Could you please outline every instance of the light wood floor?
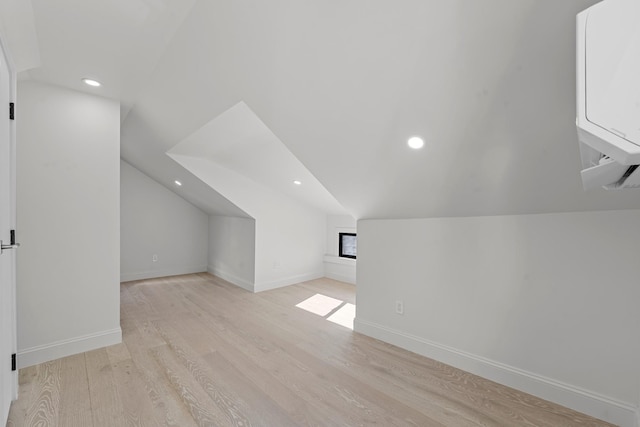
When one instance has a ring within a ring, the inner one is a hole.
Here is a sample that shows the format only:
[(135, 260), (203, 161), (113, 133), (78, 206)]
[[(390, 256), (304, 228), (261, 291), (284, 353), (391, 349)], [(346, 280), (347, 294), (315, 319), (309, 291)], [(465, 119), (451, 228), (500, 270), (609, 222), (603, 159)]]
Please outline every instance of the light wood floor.
[(20, 397), (11, 407), (9, 426), (277, 426), (515, 426), (603, 426), (608, 424), (361, 335), (294, 306), (317, 293), (354, 303), (354, 287), (339, 282), (323, 279), (253, 295), (206, 273), (126, 283), (121, 286), (123, 344), (76, 355), (20, 370)]

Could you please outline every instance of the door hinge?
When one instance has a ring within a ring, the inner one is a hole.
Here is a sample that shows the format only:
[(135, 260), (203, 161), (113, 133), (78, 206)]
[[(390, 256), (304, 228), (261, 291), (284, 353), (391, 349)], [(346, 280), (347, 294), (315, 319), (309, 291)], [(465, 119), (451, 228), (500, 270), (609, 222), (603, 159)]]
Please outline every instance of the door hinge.
[(0, 242), (0, 254), (2, 254), (4, 250), (15, 249), (19, 247), (21, 245), (18, 243), (16, 243), (15, 232), (15, 230), (10, 230), (10, 240), (9, 244), (5, 244), (1, 239)]
[(12, 102), (10, 102), (9, 107), (9, 112), (10, 120), (15, 120), (15, 104)]
[(17, 367), (16, 359), (16, 355), (15, 353), (11, 355), (11, 372), (16, 371)]

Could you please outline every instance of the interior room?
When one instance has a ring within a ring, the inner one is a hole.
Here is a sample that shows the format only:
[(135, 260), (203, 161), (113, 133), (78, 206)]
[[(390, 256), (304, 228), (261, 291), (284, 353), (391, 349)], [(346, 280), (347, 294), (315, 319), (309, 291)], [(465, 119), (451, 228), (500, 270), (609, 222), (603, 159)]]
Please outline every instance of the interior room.
[[(344, 1), (234, 0), (3, 0), (0, 4), (0, 94), (11, 110), (1, 127), (0, 213), (1, 383), (2, 422), (9, 426), (231, 425), (640, 426), (640, 237), (639, 142), (640, 85), (609, 85), (632, 109), (598, 111), (613, 127), (581, 128), (596, 112), (585, 100), (592, 57), (579, 54), (584, 46), (600, 46), (586, 29), (586, 10), (630, 7), (611, 37), (624, 37), (624, 29), (640, 26), (640, 9), (634, 0), (348, 0)], [(640, 69), (629, 53), (611, 73)], [(601, 44), (612, 56), (627, 44)], [(630, 121), (635, 129), (622, 131), (617, 119)]]

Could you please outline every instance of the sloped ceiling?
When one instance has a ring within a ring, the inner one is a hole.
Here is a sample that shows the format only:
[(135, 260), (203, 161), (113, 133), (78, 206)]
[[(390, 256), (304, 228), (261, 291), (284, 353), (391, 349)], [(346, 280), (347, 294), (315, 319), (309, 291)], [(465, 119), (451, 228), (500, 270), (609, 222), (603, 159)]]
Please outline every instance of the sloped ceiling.
[[(536, 0), (269, 0), (199, 0), (188, 5), (156, 0), (119, 1), (129, 5), (173, 5), (185, 15), (167, 24), (165, 38), (153, 51), (157, 58), (153, 67), (130, 65), (151, 41), (130, 32), (128, 41), (118, 36), (111, 49), (127, 44), (127, 55), (114, 55), (107, 45), (100, 47), (126, 76), (129, 66), (135, 82), (133, 89), (116, 81), (113, 94), (106, 89), (105, 95), (118, 97), (133, 107), (122, 123), (122, 157), (168, 186), (181, 169), (164, 154), (177, 143), (242, 100), (348, 212), (357, 218), (401, 218), (514, 214), (632, 208), (640, 208), (639, 190), (583, 192), (580, 179), (580, 159), (575, 128), (575, 13), (597, 2), (593, 0), (540, 1)], [(79, 37), (92, 32), (109, 36), (113, 25), (130, 22), (112, 13), (88, 17), (90, 10), (100, 11), (105, 1), (33, 1), (45, 70), (56, 51), (75, 57), (62, 37), (43, 43), (42, 27), (53, 26), (61, 4), (78, 6), (64, 31)], [(216, 199), (216, 193), (193, 178), (192, 198), (209, 203), (207, 209), (234, 213), (235, 206)], [(427, 145), (421, 151), (411, 151), (404, 142), (411, 135), (423, 135)], [(30, 73), (33, 78), (65, 84), (53, 78), (59, 73), (70, 74), (56, 64), (48, 74)], [(83, 63), (76, 58), (75, 72)]]
[(347, 215), (346, 211), (321, 184), (265, 125), (244, 102), (240, 102), (189, 136), (166, 153), (174, 159), (176, 155), (202, 158), (235, 172), (270, 189), (324, 212), (335, 215)]
[[(110, 0), (106, 1), (90, 0), (31, 0), (41, 54), (41, 66), (26, 72), (31, 78), (79, 90), (86, 90), (80, 79), (84, 77), (92, 78), (105, 83), (99, 93), (104, 96), (115, 98), (121, 101), (122, 116), (125, 117), (134, 103), (139, 89), (154, 68), (169, 42), (194, 4), (196, 0)], [(28, 4), (29, 0), (19, 0)]]

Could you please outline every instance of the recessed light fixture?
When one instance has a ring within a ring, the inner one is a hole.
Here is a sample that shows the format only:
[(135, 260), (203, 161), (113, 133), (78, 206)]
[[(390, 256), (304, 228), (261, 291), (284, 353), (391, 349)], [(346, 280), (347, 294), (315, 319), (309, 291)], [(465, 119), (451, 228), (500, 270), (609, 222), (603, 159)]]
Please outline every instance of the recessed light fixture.
[(300, 186), (302, 183), (302, 182), (298, 180), (295, 180), (292, 182), (296, 185)]
[(90, 86), (97, 87), (101, 86), (101, 83), (93, 79), (87, 78), (83, 78), (82, 81), (86, 84)]
[(174, 182), (176, 186), (182, 186), (182, 183), (180, 181), (176, 180)]
[(424, 145), (424, 140), (419, 137), (416, 136), (409, 138), (407, 142), (408, 146), (413, 149), (419, 149), (423, 147)]

